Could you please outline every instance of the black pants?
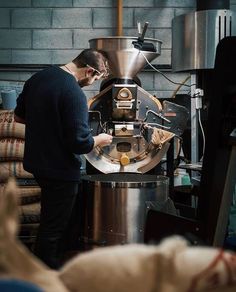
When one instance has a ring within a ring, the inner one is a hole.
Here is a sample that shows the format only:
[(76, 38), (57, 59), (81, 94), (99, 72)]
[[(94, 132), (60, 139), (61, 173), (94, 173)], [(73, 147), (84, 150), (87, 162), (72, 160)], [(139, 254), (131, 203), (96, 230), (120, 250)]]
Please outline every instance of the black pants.
[(36, 180), (41, 188), (41, 211), (40, 224), (36, 241), (34, 254), (50, 267), (54, 269), (58, 269), (61, 266), (66, 240), (65, 236), (67, 231), (72, 212), (73, 207), (75, 203), (77, 194), (78, 194), (79, 182), (64, 181), (36, 178)]

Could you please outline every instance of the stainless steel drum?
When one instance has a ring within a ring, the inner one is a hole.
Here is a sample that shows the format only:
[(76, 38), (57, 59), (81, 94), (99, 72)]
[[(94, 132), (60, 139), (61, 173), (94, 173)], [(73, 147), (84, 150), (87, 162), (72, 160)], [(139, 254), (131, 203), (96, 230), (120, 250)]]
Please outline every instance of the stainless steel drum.
[(107, 174), (87, 175), (82, 178), (83, 192), (83, 203), (85, 220), (83, 233), (82, 237), (83, 241), (93, 244), (103, 245), (107, 245), (131, 243), (139, 243), (143, 242), (144, 236), (144, 226), (146, 213), (150, 205), (157, 204), (163, 205), (168, 198), (169, 186), (169, 181), (168, 177), (163, 176), (136, 174), (138, 173), (115, 173), (113, 174)]

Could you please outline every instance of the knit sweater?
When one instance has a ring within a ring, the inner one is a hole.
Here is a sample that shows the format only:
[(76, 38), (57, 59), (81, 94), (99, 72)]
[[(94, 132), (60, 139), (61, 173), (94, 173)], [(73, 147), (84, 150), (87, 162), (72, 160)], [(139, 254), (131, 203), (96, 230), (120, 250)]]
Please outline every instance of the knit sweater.
[(80, 167), (81, 163), (79, 155), (90, 152), (93, 148), (94, 142), (91, 132), (88, 125), (88, 110), (86, 97), (73, 76), (56, 66), (52, 66), (41, 71), (32, 76), (25, 84), (22, 92), (17, 99), (17, 105), (15, 109), (15, 114), (21, 118), (25, 119), (26, 126), (24, 159), (23, 163), (24, 169), (32, 173), (37, 177), (73, 181), (79, 180), (80, 174)]

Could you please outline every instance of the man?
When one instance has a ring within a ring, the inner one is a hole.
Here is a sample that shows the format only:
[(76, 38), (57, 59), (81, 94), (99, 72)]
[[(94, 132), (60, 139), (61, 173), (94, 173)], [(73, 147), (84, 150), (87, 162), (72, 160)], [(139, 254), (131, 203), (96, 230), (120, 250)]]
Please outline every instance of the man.
[(23, 164), (25, 169), (33, 174), (41, 189), (41, 220), (35, 247), (35, 254), (49, 266), (56, 269), (60, 266), (63, 253), (64, 234), (68, 224), (78, 191), (81, 164), (79, 154), (89, 153), (97, 145), (102, 147), (108, 145), (112, 142), (112, 136), (105, 133), (92, 137), (88, 124), (88, 110), (86, 97), (81, 87), (89, 85), (107, 75), (107, 60), (101, 52), (90, 49), (85, 50), (71, 62), (63, 66), (52, 66), (41, 71), (32, 76), (25, 84), (22, 92), (17, 99), (17, 105), (15, 109), (15, 121), (26, 124), (24, 160)]

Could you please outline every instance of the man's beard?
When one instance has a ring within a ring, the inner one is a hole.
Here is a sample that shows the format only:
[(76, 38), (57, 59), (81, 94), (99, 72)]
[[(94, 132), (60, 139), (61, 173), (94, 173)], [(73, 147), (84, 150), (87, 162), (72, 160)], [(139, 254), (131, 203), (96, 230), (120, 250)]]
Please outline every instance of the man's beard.
[(81, 79), (83, 80), (78, 80), (78, 84), (79, 84), (81, 88), (85, 86), (92, 85), (90, 83), (90, 79), (86, 77), (86, 78)]

